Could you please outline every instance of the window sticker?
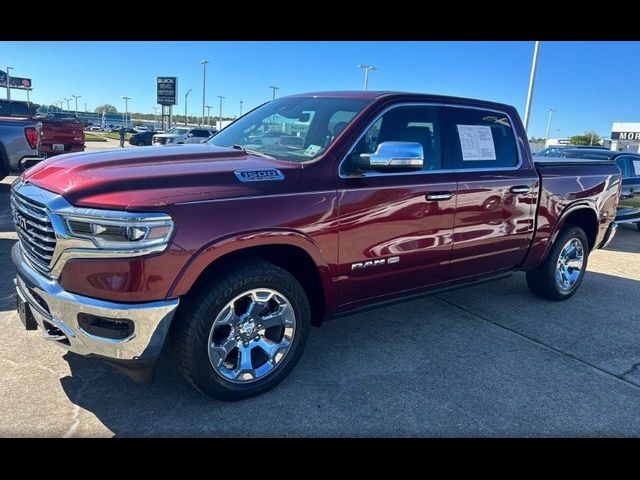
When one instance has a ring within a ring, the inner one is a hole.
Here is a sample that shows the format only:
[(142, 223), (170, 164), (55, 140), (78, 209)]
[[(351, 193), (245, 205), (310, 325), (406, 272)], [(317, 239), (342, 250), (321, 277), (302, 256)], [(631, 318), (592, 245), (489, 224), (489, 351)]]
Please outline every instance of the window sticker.
[(633, 160), (633, 164), (636, 176), (640, 176), (640, 160)]
[(311, 157), (315, 156), (320, 150), (322, 147), (318, 145), (314, 145), (312, 144), (304, 151), (303, 155)]
[(463, 161), (485, 161), (496, 160), (496, 155), (494, 142), (490, 126), (466, 125), (457, 125), (462, 153)]

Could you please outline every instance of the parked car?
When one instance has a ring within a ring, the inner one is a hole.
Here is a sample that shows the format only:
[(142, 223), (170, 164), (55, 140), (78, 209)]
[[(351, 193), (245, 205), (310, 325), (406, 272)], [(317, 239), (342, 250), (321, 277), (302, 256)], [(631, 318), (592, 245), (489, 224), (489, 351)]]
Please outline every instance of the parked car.
[(33, 118), (33, 111), (23, 102), (9, 102), (5, 100), (0, 100), (0, 179), (4, 178), (12, 172), (19, 172), (42, 160), (44, 156), (39, 153), (41, 130), (42, 126), (41, 122)]
[(102, 127), (93, 125), (89, 127), (89, 131), (102, 131)]
[(213, 135), (216, 131), (215, 129), (180, 127), (174, 127), (163, 133), (154, 135), (152, 141), (153, 145), (180, 144), (201, 143)]
[(548, 147), (534, 154), (534, 157), (555, 157), (561, 154), (564, 150), (571, 149), (586, 149), (609, 150), (603, 146), (590, 146), (568, 145), (555, 145), (557, 146)]
[[(543, 299), (568, 300), (580, 287), (591, 251), (606, 246), (617, 230), (614, 220), (622, 172), (611, 160), (532, 159), (525, 130), (515, 107), (486, 101), (410, 93), (358, 91), (307, 94), (278, 98), (249, 112), (204, 143), (171, 149), (113, 150), (59, 157), (32, 167), (12, 185), (11, 201), (19, 242), (12, 248), (19, 316), (26, 329), (42, 328), (46, 339), (81, 355), (99, 356), (137, 380), (151, 381), (162, 346), (168, 341), (183, 375), (202, 392), (227, 401), (259, 394), (282, 382), (301, 357), (311, 325), (320, 325), (325, 318), (390, 301), (502, 278), (516, 270), (525, 271), (529, 288)], [(267, 123), (280, 123), (281, 129), (304, 124), (303, 144), (251, 147), (250, 138)], [(576, 307), (568, 304), (563, 311), (570, 316)]]
[(73, 115), (69, 115), (49, 114), (49, 115), (37, 117), (42, 122), (40, 153), (48, 157), (60, 154), (67, 153), (81, 152), (85, 150), (85, 136), (83, 126), (79, 120)]
[(577, 158), (615, 161), (622, 173), (622, 189), (615, 219), (616, 223), (634, 223), (640, 232), (640, 155), (635, 153), (622, 151), (614, 151), (606, 149), (567, 149), (560, 154), (564, 158)]
[(147, 146), (152, 145), (152, 140), (153, 136), (159, 132), (151, 131), (144, 131), (132, 135), (129, 140), (129, 144), (137, 146)]

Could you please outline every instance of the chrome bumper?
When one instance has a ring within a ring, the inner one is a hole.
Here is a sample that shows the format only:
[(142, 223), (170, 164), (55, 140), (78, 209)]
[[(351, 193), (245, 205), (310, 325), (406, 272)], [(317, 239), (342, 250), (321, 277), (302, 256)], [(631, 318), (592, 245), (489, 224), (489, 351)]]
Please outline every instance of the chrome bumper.
[[(158, 357), (162, 348), (179, 300), (175, 299), (133, 304), (117, 303), (86, 297), (65, 291), (57, 281), (47, 278), (30, 266), (23, 258), (19, 243), (15, 243), (11, 252), (12, 260), (16, 267), (18, 274), (14, 281), (18, 296), (28, 304), (35, 320), (46, 338), (71, 351), (83, 355), (95, 355), (109, 359), (120, 361), (154, 359)], [(80, 326), (78, 319), (80, 313), (111, 319), (126, 319), (134, 323), (133, 333), (124, 339), (115, 339), (94, 335), (87, 332)]]
[(598, 248), (602, 249), (608, 246), (615, 236), (616, 232), (617, 232), (618, 224), (618, 223), (614, 221), (610, 223), (609, 227), (608, 227), (604, 237)]

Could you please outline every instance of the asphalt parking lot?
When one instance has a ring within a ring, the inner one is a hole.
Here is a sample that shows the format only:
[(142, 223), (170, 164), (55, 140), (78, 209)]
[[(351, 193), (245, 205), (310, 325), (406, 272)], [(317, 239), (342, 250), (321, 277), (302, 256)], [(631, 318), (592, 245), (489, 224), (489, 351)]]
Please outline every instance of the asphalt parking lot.
[(0, 391), (0, 436), (84, 437), (89, 436), (633, 436), (640, 436), (640, 232), (624, 226), (608, 249), (591, 254), (588, 273), (579, 292), (569, 301), (551, 304), (530, 294), (522, 274), (497, 282), (412, 301), (331, 321), (312, 331), (305, 355), (284, 384), (261, 396), (234, 404), (210, 400), (192, 389), (174, 369), (168, 354), (163, 356), (155, 384), (139, 385), (97, 360), (79, 357), (43, 340), (39, 331), (24, 331), (16, 315), (10, 249), (16, 238), (9, 213), (9, 177), (0, 183)]

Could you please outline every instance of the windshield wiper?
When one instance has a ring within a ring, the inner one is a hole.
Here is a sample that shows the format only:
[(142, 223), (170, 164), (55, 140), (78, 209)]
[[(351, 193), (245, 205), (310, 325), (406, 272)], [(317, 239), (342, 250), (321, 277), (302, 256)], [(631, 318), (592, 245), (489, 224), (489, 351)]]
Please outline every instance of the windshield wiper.
[(275, 160), (275, 158), (262, 152), (254, 150), (248, 149), (247, 149), (241, 145), (237, 144), (235, 144), (230, 147), (232, 148), (243, 151), (243, 152), (269, 159), (274, 160)]

